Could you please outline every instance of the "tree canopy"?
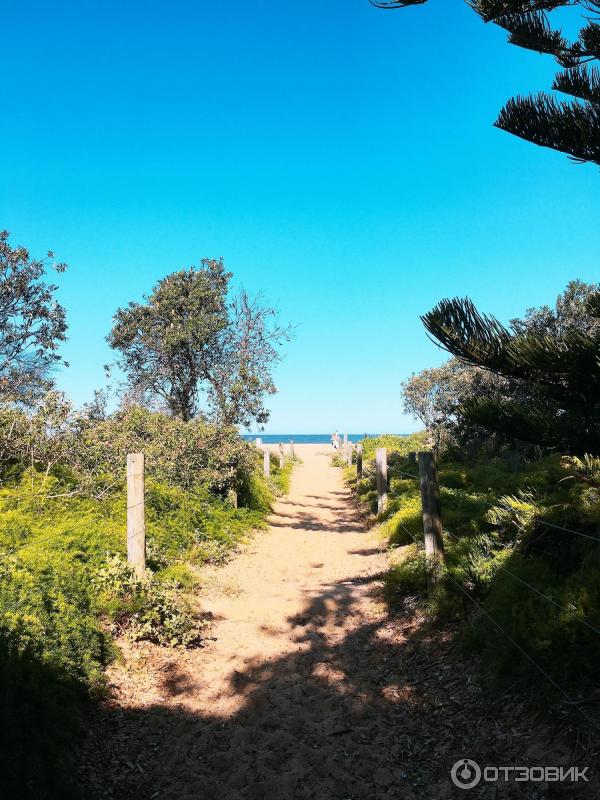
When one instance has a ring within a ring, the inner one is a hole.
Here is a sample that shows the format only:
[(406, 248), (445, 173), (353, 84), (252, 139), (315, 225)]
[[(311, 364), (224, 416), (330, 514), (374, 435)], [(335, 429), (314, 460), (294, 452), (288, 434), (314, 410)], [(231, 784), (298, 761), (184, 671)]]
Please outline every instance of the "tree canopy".
[[(59, 344), (65, 340), (67, 327), (64, 309), (55, 298), (57, 287), (44, 281), (47, 268), (47, 262), (54, 259), (53, 253), (49, 252), (44, 260), (32, 259), (25, 247), (12, 247), (8, 241), (9, 232), (3, 231), (0, 235), (0, 397), (27, 403), (47, 390), (51, 383), (50, 377), (53, 366), (61, 360), (58, 351)], [(60, 272), (66, 270), (66, 264), (54, 264), (55, 271)]]
[(467, 419), (459, 411), (468, 400), (475, 395), (482, 397), (496, 397), (500, 394), (505, 395), (510, 391), (510, 385), (508, 381), (485, 370), (453, 358), (438, 367), (426, 369), (414, 374), (402, 383), (403, 410), (423, 423), (429, 435), (429, 443), (437, 449), (477, 447), (490, 438), (489, 432)]
[[(600, 19), (589, 16), (590, 13), (600, 13), (600, 0), (465, 0), (486, 23), (493, 23), (508, 31), (508, 42), (517, 46), (554, 57), (562, 69), (557, 73), (551, 89), (574, 99), (566, 100), (544, 91), (528, 96), (517, 96), (509, 100), (500, 112), (495, 124), (499, 128), (539, 145), (565, 153), (578, 161), (600, 163), (600, 70), (597, 65), (600, 60)], [(577, 7), (582, 17), (577, 39), (570, 41), (559, 28), (552, 25), (551, 13), (565, 7)], [(370, 1), (380, 8), (399, 8), (424, 4), (428, 0), (394, 0), (380, 2)]]
[(220, 334), (228, 326), (226, 295), (231, 274), (226, 272), (222, 261), (204, 259), (199, 270), (193, 268), (172, 273), (160, 281), (143, 303), (131, 302), (127, 308), (118, 310), (108, 340), (111, 347), (120, 353), (120, 365), (128, 377), (131, 387), (140, 401), (159, 397), (171, 414), (187, 422), (198, 412), (199, 386), (207, 380), (212, 366), (220, 348)]
[(233, 275), (226, 271), (222, 260), (203, 259), (200, 266), (172, 273), (157, 283), (152, 292), (142, 303), (132, 302), (127, 308), (118, 310), (108, 340), (112, 348), (119, 352), (119, 364), (127, 376), (129, 395), (137, 403), (162, 405), (173, 416), (187, 422), (200, 413), (225, 425), (248, 425), (252, 422), (264, 423), (268, 418), (263, 397), (275, 391), (271, 372), (279, 357), (279, 345), (289, 337), (289, 329), (278, 326), (275, 310), (241, 292), (238, 297), (230, 298), (230, 281)]
[(600, 287), (592, 284), (584, 292), (582, 283), (571, 283), (557, 303), (556, 310), (545, 309), (529, 313), (524, 321), (515, 321), (509, 329), (492, 316), (481, 313), (468, 298), (444, 300), (422, 318), (425, 327), (441, 346), (464, 363), (487, 370), (512, 381), (515, 389), (508, 394), (495, 396), (475, 396), (464, 401), (460, 411), (473, 422), (512, 438), (578, 453), (600, 453), (600, 325)]

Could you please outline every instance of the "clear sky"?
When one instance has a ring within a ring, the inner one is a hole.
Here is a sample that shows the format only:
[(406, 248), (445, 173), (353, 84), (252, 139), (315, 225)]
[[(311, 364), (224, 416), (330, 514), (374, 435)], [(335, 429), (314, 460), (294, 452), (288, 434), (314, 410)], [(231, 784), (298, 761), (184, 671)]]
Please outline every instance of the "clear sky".
[(507, 45), (500, 29), (485, 27), (461, 0), (441, 0), (403, 11), (377, 11), (365, 0), (215, 0), (3, 1), (3, 109), (1, 129), (0, 225), (36, 256), (51, 248), (71, 269), (58, 279), (71, 330), (63, 353), (71, 365), (58, 382), (78, 404), (104, 383), (102, 365), (112, 357), (104, 341), (115, 309), (149, 291), (157, 278), (206, 257), (222, 257), (246, 290), (264, 292), (299, 329), (276, 376), (280, 394), (273, 400), (270, 432), (411, 430), (416, 424), (402, 414), (399, 383), (412, 372), (441, 362), (444, 357), (426, 338), (418, 316), (445, 296), (468, 295), (503, 321), (554, 298), (570, 278), (598, 281), (600, 174), (595, 166), (573, 165), (565, 156), (534, 147), (491, 127), (497, 112), (509, 95), (548, 87), (555, 67), (549, 59)]

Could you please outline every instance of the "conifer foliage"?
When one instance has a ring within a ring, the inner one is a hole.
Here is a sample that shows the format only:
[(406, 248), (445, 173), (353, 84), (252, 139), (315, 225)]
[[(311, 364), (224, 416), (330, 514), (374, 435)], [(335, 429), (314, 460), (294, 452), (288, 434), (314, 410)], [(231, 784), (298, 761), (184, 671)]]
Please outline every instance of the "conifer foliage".
[[(464, 403), (460, 412), (473, 422), (511, 438), (575, 453), (600, 453), (600, 328), (597, 323), (600, 317), (600, 296), (596, 286), (582, 301), (579, 319), (586, 319), (589, 324), (566, 324), (561, 327), (547, 324), (540, 328), (537, 316), (528, 324), (515, 321), (509, 329), (492, 316), (481, 314), (470, 300), (457, 298), (444, 300), (422, 318), (427, 331), (440, 345), (464, 363), (482, 368), (512, 381), (512, 391), (494, 396), (474, 396)], [(577, 286), (573, 283), (567, 292)]]
[[(561, 68), (554, 80), (552, 90), (569, 97), (565, 99), (545, 91), (529, 96), (517, 96), (509, 100), (501, 111), (495, 124), (499, 128), (536, 144), (565, 153), (577, 161), (600, 164), (600, 70), (597, 64), (600, 60), (600, 0), (466, 0), (476, 13), (487, 23), (493, 23), (508, 31), (508, 43), (554, 57)], [(565, 7), (571, 7), (581, 13), (581, 26), (576, 40), (570, 40), (553, 23), (551, 13)], [(391, 9), (423, 4), (426, 0), (391, 0), (387, 2), (373, 2), (377, 7)]]

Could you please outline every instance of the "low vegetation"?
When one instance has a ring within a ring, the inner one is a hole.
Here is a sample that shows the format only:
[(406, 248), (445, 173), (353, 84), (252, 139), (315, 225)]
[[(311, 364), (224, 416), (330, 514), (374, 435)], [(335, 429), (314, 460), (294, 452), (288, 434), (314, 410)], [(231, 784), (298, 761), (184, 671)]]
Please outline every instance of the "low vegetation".
[[(175, 272), (158, 282), (151, 295), (116, 312), (108, 339), (126, 380), (96, 393), (93, 402), (77, 411), (54, 386), (53, 371), (61, 362), (59, 348), (67, 333), (67, 313), (56, 301), (57, 286), (46, 281), (51, 262), (58, 274), (66, 269), (49, 252), (46, 259), (34, 260), (24, 247), (12, 247), (4, 231), (0, 235), (0, 503), (0, 696), (3, 712), (0, 740), (0, 772), (6, 797), (70, 797), (72, 747), (82, 700), (101, 697), (106, 691), (104, 668), (116, 656), (115, 637), (125, 636), (169, 647), (191, 647), (202, 639), (203, 629), (194, 594), (202, 564), (222, 562), (253, 529), (263, 526), (274, 495), (286, 489), (291, 463), (281, 470), (275, 461), (268, 482), (262, 475), (262, 456), (239, 436), (237, 425), (268, 420), (264, 398), (275, 392), (271, 371), (292, 329), (278, 324), (275, 310), (244, 292), (235, 295), (223, 262), (204, 258), (200, 266)], [(147, 570), (141, 578), (127, 564), (125, 463), (128, 452), (145, 453)]]
[[(469, 300), (444, 301), (422, 319), (429, 332), (455, 357), (442, 366), (413, 375), (403, 386), (405, 408), (425, 425), (425, 432), (412, 437), (370, 439), (364, 442), (365, 470), (356, 490), (363, 505), (375, 515), (377, 506), (373, 455), (377, 446), (388, 449), (389, 503), (377, 521), (397, 553), (386, 583), (387, 599), (396, 608), (418, 604), (435, 622), (458, 621), (468, 650), (479, 652), (490, 671), (502, 684), (525, 684), (537, 700), (569, 696), (592, 698), (597, 686), (596, 664), (600, 653), (600, 464), (598, 457), (597, 371), (599, 287), (575, 281), (558, 297), (555, 308), (530, 309), (523, 319), (513, 320), (509, 329), (477, 310)], [(427, 563), (424, 550), (420, 491), (416, 465), (409, 462), (408, 452), (431, 448), (437, 452), (446, 559), (437, 571), (433, 589), (427, 590)]]
[[(418, 603), (434, 622), (460, 621), (465, 646), (482, 654), (485, 663), (500, 682), (534, 687), (537, 699), (546, 698), (555, 690), (518, 647), (525, 652), (566, 691), (575, 693), (591, 692), (598, 682), (596, 664), (600, 654), (600, 551), (597, 544), (600, 519), (600, 489), (574, 478), (574, 460), (553, 454), (515, 466), (510, 457), (500, 455), (465, 461), (440, 459), (439, 473), (446, 561), (439, 571), (434, 591), (427, 592), (421, 501), (417, 467), (409, 462), (408, 453), (421, 447), (425, 434), (406, 437), (382, 437), (365, 441), (364, 476), (356, 490), (363, 506), (376, 515), (374, 452), (377, 447), (388, 447), (389, 503), (377, 520), (394, 550), (394, 565), (386, 578), (386, 598), (395, 610)], [(347, 469), (346, 477), (355, 483), (355, 468)]]
[[(67, 734), (81, 699), (100, 696), (105, 692), (104, 668), (115, 655), (114, 636), (124, 635), (166, 646), (191, 647), (202, 638), (202, 624), (190, 592), (198, 583), (198, 569), (203, 563), (221, 563), (252, 530), (263, 526), (274, 495), (286, 489), (292, 464), (288, 462), (282, 471), (274, 459), (269, 483), (262, 476), (262, 456), (234, 432), (196, 421), (185, 423), (138, 407), (97, 422), (76, 415), (65, 402), (53, 396), (31, 417), (12, 410), (0, 419), (5, 466), (0, 492), (0, 687), (10, 735), (2, 745), (3, 759), (20, 764), (12, 773), (19, 781), (25, 767), (32, 792), (66, 778), (61, 759), (47, 743), (52, 740), (60, 751), (65, 742), (52, 733), (57, 726)], [(147, 466), (146, 503), (148, 570), (144, 579), (135, 576), (126, 561), (126, 497), (124, 467), (128, 450), (145, 449)]]

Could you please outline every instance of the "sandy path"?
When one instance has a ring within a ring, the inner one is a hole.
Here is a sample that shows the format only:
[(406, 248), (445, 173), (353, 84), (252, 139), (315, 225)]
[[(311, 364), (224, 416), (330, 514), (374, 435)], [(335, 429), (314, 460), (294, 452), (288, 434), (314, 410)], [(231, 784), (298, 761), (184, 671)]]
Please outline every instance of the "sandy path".
[[(201, 597), (216, 619), (206, 646), (186, 653), (144, 645), (128, 650), (124, 664), (112, 669), (114, 697), (91, 721), (84, 771), (87, 797), (141, 800), (366, 800), (465, 797), (449, 785), (449, 767), (458, 757), (478, 755), (483, 763), (519, 763), (519, 758), (548, 758), (547, 746), (534, 753), (530, 719), (511, 708), (486, 708), (469, 665), (460, 662), (453, 649), (451, 635), (418, 636), (418, 619), (389, 619), (379, 599), (380, 574), (386, 568), (386, 557), (372, 535), (364, 532), (326, 447), (298, 447), (304, 462), (294, 473), (291, 493), (277, 503), (269, 531), (260, 535), (224, 568), (212, 571)], [(500, 792), (497, 797), (532, 797), (519, 791)], [(471, 797), (491, 798), (484, 786)]]
[(315, 649), (315, 644), (332, 645), (347, 633), (357, 615), (363, 620), (369, 615), (381, 613), (369, 594), (375, 577), (385, 568), (386, 559), (379, 545), (366, 534), (349, 501), (349, 494), (342, 484), (339, 471), (330, 466), (331, 450), (321, 446), (303, 445), (296, 448), (304, 463), (295, 470), (290, 494), (276, 503), (269, 533), (258, 537), (251, 548), (214, 575), (217, 591), (204, 605), (219, 620), (214, 632), (215, 640), (205, 654), (208, 680), (207, 695), (194, 698), (204, 704), (207, 700), (216, 715), (230, 716), (243, 708), (247, 692), (239, 692), (237, 676), (243, 675), (252, 685), (251, 673), (258, 671), (264, 679), (271, 665), (275, 676), (280, 664)]
[[(116, 737), (123, 745), (124, 758), (115, 757), (94, 779), (105, 797), (174, 798), (262, 798), (356, 798), (376, 795), (350, 792), (349, 768), (357, 769), (354, 748), (374, 744), (365, 725), (356, 725), (373, 693), (371, 676), (360, 674), (367, 640), (383, 617), (383, 607), (377, 595), (378, 579), (387, 562), (380, 544), (364, 530), (341, 480), (341, 472), (330, 465), (331, 450), (327, 447), (306, 445), (296, 447), (303, 462), (294, 472), (290, 494), (276, 502), (269, 532), (258, 534), (251, 544), (225, 567), (209, 572), (203, 605), (216, 619), (206, 647), (178, 655), (148, 646), (127, 651), (126, 667), (118, 666), (111, 673), (115, 698), (108, 708), (117, 713), (103, 722), (103, 741)], [(363, 778), (372, 786), (372, 752)], [(387, 764), (389, 757), (383, 750), (380, 756)], [(345, 743), (352, 733), (352, 747)]]

